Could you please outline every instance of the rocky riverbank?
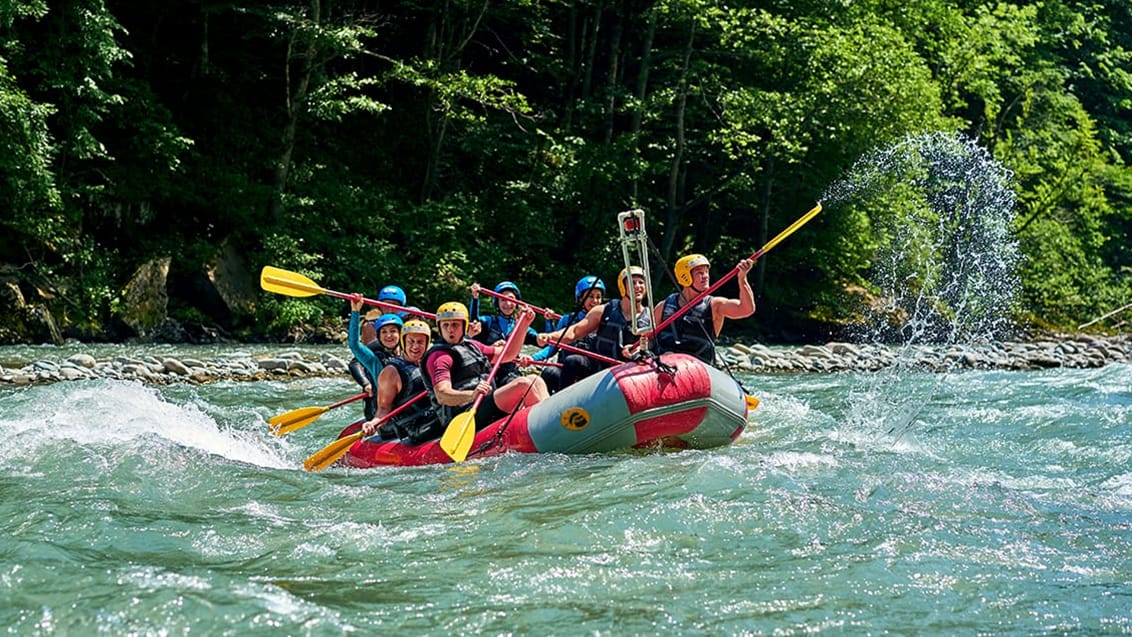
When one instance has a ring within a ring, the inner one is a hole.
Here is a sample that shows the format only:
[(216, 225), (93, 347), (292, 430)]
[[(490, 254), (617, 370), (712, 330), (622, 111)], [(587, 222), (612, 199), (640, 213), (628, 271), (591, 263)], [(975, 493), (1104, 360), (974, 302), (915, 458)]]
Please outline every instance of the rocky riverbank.
[[(995, 343), (982, 346), (965, 345), (896, 347), (835, 342), (826, 344), (789, 347), (737, 344), (721, 347), (721, 354), (732, 369), (747, 373), (810, 373), (856, 371), (875, 371), (898, 365), (910, 369), (937, 372), (975, 369), (1030, 370), (1050, 368), (1091, 368), (1113, 363), (1132, 363), (1132, 337), (1127, 335), (1112, 337), (1073, 335), (1028, 342)], [(271, 354), (232, 358), (195, 358), (158, 355), (97, 357), (83, 353), (72, 354), (61, 360), (37, 360), (19, 368), (0, 368), (0, 386), (22, 386), (91, 379), (133, 380), (149, 384), (191, 383), (198, 384), (222, 380), (255, 381), (348, 375), (347, 361), (331, 353), (307, 354), (296, 351), (281, 351)]]

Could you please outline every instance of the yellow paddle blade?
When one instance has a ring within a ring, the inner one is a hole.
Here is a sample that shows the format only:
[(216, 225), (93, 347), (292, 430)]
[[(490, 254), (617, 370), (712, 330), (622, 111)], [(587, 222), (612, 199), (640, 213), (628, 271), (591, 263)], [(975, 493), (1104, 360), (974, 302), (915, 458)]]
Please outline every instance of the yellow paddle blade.
[(823, 209), (820, 201), (816, 206), (780, 233), (763, 247), (761, 252), (767, 252), (819, 213)]
[(293, 272), (270, 266), (266, 266), (262, 269), (260, 280), (261, 288), (267, 291), (295, 297), (307, 297), (326, 293), (326, 290), (307, 277)]
[(268, 422), (272, 427), (272, 433), (278, 436), (281, 436), (299, 429), (313, 422), (329, 409), (321, 406), (319, 407), (307, 407), (291, 411), (271, 418)]
[(748, 410), (748, 411), (752, 411), (756, 409), (760, 402), (758, 398), (750, 395), (746, 395), (745, 398)]
[(464, 462), (469, 452), (475, 436), (475, 407), (465, 412), (458, 415), (451, 420), (440, 440), (440, 445), (443, 451), (452, 458), (455, 463)]
[(360, 429), (358, 432), (338, 439), (334, 441), (309, 457), (304, 462), (304, 468), (308, 471), (316, 472), (324, 469), (332, 464), (347, 453), (354, 443), (363, 438), (363, 434)]

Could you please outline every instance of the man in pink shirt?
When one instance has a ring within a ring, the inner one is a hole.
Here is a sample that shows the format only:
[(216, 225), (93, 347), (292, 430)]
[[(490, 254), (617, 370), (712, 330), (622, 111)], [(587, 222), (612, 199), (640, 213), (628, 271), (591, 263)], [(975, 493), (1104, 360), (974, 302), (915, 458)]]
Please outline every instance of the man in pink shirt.
[[(466, 338), (469, 314), (465, 305), (455, 302), (442, 304), (435, 314), (441, 341), (433, 345), (425, 354), (421, 363), (425, 383), (430, 392), (430, 398), (442, 424), (446, 426), (453, 417), (469, 409), (478, 394), (485, 394), (475, 413), (476, 430), (479, 430), (522, 407), (529, 407), (548, 397), (547, 387), (540, 377), (531, 375), (523, 376), (497, 387), (494, 380), (487, 382), (492, 365), (499, 356), (504, 363), (514, 360), (523, 344), (521, 339), (513, 339), (506, 348), (491, 346)], [(535, 316), (528, 308), (520, 313), (515, 330), (523, 334)]]

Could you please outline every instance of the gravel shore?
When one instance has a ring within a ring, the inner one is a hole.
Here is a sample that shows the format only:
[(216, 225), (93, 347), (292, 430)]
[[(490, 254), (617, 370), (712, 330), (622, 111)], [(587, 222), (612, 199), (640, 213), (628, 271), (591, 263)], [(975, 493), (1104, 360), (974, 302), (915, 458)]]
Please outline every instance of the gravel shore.
[[(736, 344), (720, 347), (720, 354), (732, 369), (751, 374), (876, 371), (898, 365), (911, 369), (938, 372), (972, 369), (1033, 370), (1051, 368), (1092, 368), (1114, 363), (1132, 363), (1132, 336), (1099, 337), (1088, 335), (1071, 335), (1030, 342), (1008, 342), (983, 345), (909, 346), (883, 346), (840, 342), (793, 347)], [(256, 381), (290, 378), (348, 376), (347, 360), (328, 353), (314, 355), (282, 350), (279, 354), (260, 355), (243, 358), (217, 358), (203, 359), (154, 355), (101, 357), (81, 353), (73, 354), (62, 360), (38, 360), (19, 368), (0, 368), (0, 386), (23, 386), (89, 379), (133, 380), (151, 384), (189, 383), (199, 384), (221, 380)]]

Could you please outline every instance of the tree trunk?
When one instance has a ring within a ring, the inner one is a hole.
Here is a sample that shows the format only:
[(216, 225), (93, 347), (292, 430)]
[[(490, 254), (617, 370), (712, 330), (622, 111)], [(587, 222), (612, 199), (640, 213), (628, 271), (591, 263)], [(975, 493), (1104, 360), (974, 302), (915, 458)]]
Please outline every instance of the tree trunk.
[[(768, 240), (770, 204), (772, 197), (772, 189), (775, 176), (775, 163), (773, 155), (768, 155), (765, 165), (765, 175), (757, 221), (757, 246), (763, 246)], [(765, 278), (765, 257), (759, 259), (756, 265), (753, 291), (756, 297), (761, 296), (764, 290)]]
[(690, 28), (680, 75), (675, 122), (676, 136), (674, 152), (670, 169), (667, 199), (667, 212), (664, 236), (661, 250), (663, 259), (670, 259), (683, 209), (678, 205), (681, 180), (680, 178), (683, 156), (686, 146), (684, 121), (687, 101), (687, 77), (690, 66), (690, 60), (693, 50), (695, 34), (695, 23)]
[[(288, 43), (284, 72), (285, 76), (287, 120), (282, 133), (281, 151), (273, 172), (273, 195), (269, 208), (270, 216), (274, 223), (281, 223), (283, 210), (282, 201), (287, 185), (294, 152), (295, 142), (300, 113), (307, 98), (317, 54), (317, 38), (312, 34), (304, 34), (301, 26), (292, 32), (292, 36)], [(317, 30), (321, 25), (321, 0), (310, 0), (309, 30)], [(291, 66), (296, 57), (295, 46), (305, 46), (303, 53), (298, 54), (299, 70), (296, 84), (293, 91), (291, 85)]]
[[(640, 65), (634, 94), (637, 102), (636, 108), (633, 110), (630, 128), (630, 132), (634, 141), (634, 148), (640, 149), (638, 145), (644, 110), (644, 101), (647, 93), (649, 70), (650, 72), (652, 47), (655, 36), (657, 21), (657, 10), (649, 11), (649, 19), (647, 32), (641, 50)], [(635, 178), (630, 185), (631, 200), (639, 201), (638, 187), (640, 182)]]

